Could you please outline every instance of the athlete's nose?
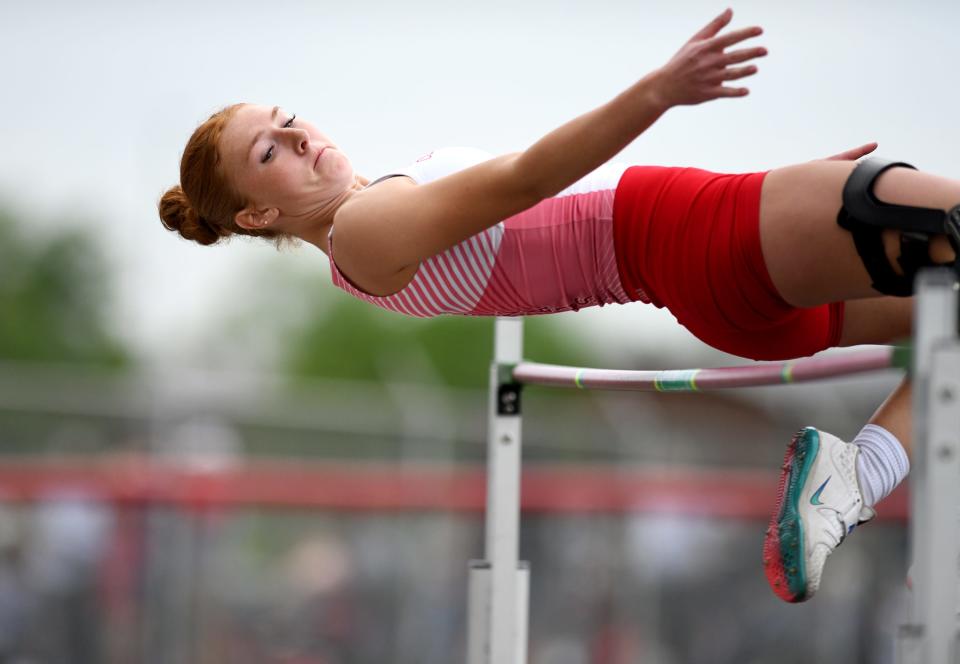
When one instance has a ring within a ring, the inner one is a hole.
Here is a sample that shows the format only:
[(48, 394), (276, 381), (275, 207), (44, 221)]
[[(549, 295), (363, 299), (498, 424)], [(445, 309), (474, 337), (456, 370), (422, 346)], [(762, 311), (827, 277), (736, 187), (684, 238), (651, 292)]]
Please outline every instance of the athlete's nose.
[(297, 151), (302, 154), (308, 152), (309, 148), (310, 140), (309, 134), (305, 130), (299, 129), (300, 130), (295, 130), (294, 139)]

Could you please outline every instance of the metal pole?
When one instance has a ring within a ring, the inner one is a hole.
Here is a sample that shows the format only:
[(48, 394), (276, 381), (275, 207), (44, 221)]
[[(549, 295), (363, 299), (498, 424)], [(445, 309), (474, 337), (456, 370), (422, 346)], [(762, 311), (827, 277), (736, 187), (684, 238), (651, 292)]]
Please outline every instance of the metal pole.
[(910, 524), (913, 597), (909, 607), (908, 622), (900, 627), (897, 661), (903, 664), (956, 664), (958, 654), (957, 591), (960, 536), (957, 531), (957, 510), (960, 505), (960, 341), (957, 337), (958, 301), (955, 273), (945, 270), (923, 272), (917, 280), (913, 379), (914, 391), (914, 450), (911, 473), (911, 519)]
[(495, 347), (490, 376), (490, 402), (488, 436), (488, 472), (486, 517), (485, 560), (471, 562), (468, 631), (468, 664), (525, 664), (527, 657), (527, 628), (529, 575), (527, 566), (519, 562), (521, 427), (520, 385), (512, 378), (512, 368), (522, 360), (522, 318), (497, 318), (495, 326)]

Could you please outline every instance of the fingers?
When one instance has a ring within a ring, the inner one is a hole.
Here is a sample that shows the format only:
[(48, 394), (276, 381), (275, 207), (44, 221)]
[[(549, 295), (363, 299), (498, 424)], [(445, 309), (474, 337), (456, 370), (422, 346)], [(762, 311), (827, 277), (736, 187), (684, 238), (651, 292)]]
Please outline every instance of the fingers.
[(824, 160), (847, 161), (856, 160), (874, 151), (878, 146), (878, 142), (871, 142), (826, 158)]
[(733, 14), (732, 10), (728, 8), (709, 23), (689, 40), (689, 42), (706, 40), (711, 38), (718, 34), (720, 30), (728, 24), (732, 18)]
[(670, 75), (663, 80), (671, 81), (668, 86), (675, 93), (672, 99), (673, 105), (696, 104), (721, 97), (741, 97), (749, 94), (748, 88), (723, 85), (727, 82), (739, 80), (756, 74), (759, 68), (748, 61), (768, 55), (765, 47), (739, 48), (728, 53), (726, 49), (764, 33), (761, 27), (754, 26), (722, 33), (728, 27), (733, 16), (732, 10), (728, 9), (716, 17), (688, 41), (663, 69)]
[(866, 144), (865, 144), (847, 151), (843, 154), (847, 160), (852, 160), (858, 159), (877, 150), (878, 142), (871, 142)]
[(728, 65), (740, 63), (752, 59), (766, 56), (768, 53), (766, 48), (762, 47), (743, 49), (724, 54), (723, 61), (723, 65)]
[[(720, 68), (714, 80), (719, 83), (737, 80), (756, 74), (759, 68), (755, 65), (736, 67), (730, 65), (741, 63), (768, 55), (767, 49), (763, 47), (744, 48), (727, 53), (722, 52), (727, 48), (742, 41), (762, 34), (762, 29), (756, 26), (735, 31), (710, 40), (703, 45), (710, 51), (721, 51), (718, 55), (718, 64)], [(746, 96), (750, 91), (744, 87), (736, 87), (722, 86), (715, 90), (718, 96), (727, 97), (739, 97)]]
[(749, 94), (748, 88), (742, 87), (730, 87), (724, 86), (716, 88), (713, 92), (715, 98), (724, 97), (742, 97)]
[(750, 38), (763, 34), (763, 30), (758, 25), (737, 30), (715, 37), (707, 41), (704, 46), (709, 50), (723, 50), (733, 45)]
[(736, 80), (755, 74), (758, 70), (755, 65), (750, 65), (748, 66), (723, 69), (720, 79), (722, 81), (729, 81)]
[[(754, 74), (758, 71), (756, 66), (751, 65), (737, 68), (728, 68), (722, 71), (718, 82), (723, 81), (731, 81), (741, 79)], [(742, 97), (749, 94), (749, 88), (743, 87), (717, 86), (713, 91), (714, 97)]]

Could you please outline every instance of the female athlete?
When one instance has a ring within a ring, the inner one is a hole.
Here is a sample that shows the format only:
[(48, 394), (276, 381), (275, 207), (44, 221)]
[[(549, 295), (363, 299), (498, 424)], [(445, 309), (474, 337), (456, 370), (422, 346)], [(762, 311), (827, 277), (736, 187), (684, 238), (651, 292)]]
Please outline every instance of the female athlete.
[[(471, 148), (442, 148), (372, 181), (355, 173), (347, 156), (313, 124), (277, 108), (236, 103), (211, 116), (192, 135), (181, 158), (181, 183), (164, 193), (158, 209), (165, 227), (205, 246), (236, 233), (281, 241), (298, 237), (327, 253), (335, 285), (366, 302), (408, 315), (532, 315), (637, 300), (668, 308), (695, 336), (718, 349), (752, 359), (777, 360), (809, 355), (830, 347), (887, 343), (911, 334), (912, 276), (925, 264), (952, 264), (960, 239), (960, 182), (921, 173), (906, 164), (877, 160), (853, 161), (875, 149), (875, 143), (823, 160), (755, 173), (723, 174), (692, 168), (617, 165), (608, 162), (671, 107), (747, 95), (748, 89), (728, 84), (755, 74), (765, 48), (742, 43), (761, 34), (759, 26), (727, 31), (733, 13), (727, 9), (684, 44), (674, 57), (605, 104), (555, 129), (524, 151), (495, 157)], [(825, 559), (857, 524), (874, 517), (874, 508), (909, 472), (911, 385), (905, 379), (851, 443), (809, 426), (789, 443), (773, 517), (765, 539), (763, 559), (773, 592), (787, 601), (803, 601), (817, 592)]]

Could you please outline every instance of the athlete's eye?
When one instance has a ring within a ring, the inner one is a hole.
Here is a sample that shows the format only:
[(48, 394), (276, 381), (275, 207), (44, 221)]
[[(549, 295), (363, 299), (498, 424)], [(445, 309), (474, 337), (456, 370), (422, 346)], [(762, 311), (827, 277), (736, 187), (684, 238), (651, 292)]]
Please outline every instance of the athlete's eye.
[[(265, 163), (271, 159), (274, 146), (271, 146), (264, 155), (260, 163)], [(296, 114), (293, 114), (290, 119), (283, 124), (281, 128), (291, 128), (296, 116)]]

